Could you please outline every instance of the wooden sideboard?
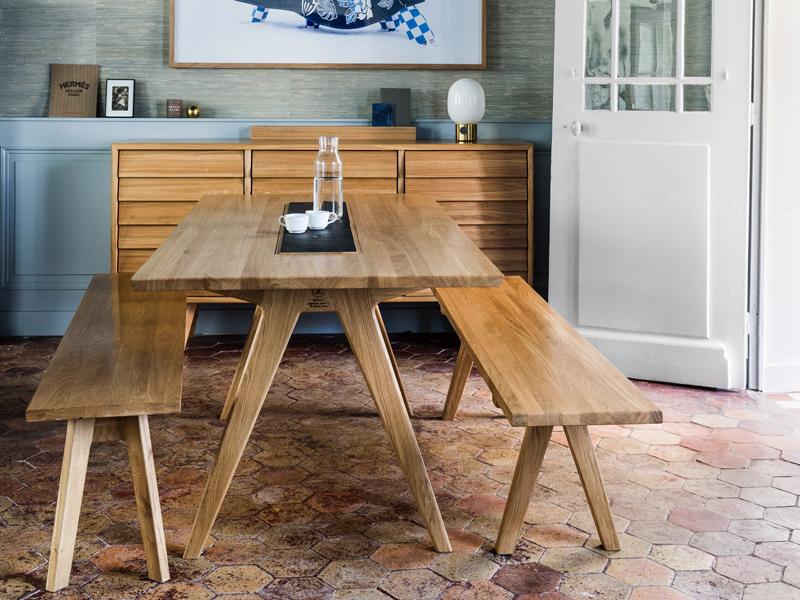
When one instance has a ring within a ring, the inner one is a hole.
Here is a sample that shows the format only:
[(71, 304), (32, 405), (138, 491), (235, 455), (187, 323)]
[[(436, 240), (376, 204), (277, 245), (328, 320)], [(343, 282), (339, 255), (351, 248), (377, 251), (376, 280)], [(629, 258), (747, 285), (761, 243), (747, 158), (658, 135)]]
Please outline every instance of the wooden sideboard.
[[(345, 194), (356, 192), (424, 193), (435, 198), (493, 262), (507, 275), (520, 275), (531, 284), (533, 273), (533, 147), (529, 143), (492, 141), (469, 145), (420, 141), (379, 143), (369, 142), (343, 143), (340, 152), (344, 167)], [(112, 145), (112, 271), (133, 273), (141, 266), (203, 195), (225, 193), (260, 193), (312, 190), (316, 145), (308, 142), (258, 142), (120, 143)], [(189, 302), (229, 302), (233, 300), (198, 291)], [(435, 301), (428, 291), (397, 299), (400, 301)]]

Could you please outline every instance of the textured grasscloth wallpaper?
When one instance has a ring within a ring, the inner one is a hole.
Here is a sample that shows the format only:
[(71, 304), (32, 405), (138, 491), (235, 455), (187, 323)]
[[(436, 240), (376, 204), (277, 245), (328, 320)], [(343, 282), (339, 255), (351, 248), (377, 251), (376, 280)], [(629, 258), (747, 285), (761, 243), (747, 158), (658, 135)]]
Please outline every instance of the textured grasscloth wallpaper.
[[(101, 64), (101, 78), (136, 78), (136, 117), (165, 117), (165, 100), (170, 96), (202, 105), (204, 117), (303, 118), (369, 118), (369, 103), (377, 101), (379, 87), (412, 87), (415, 118), (446, 118), (446, 94), (450, 83), (465, 73), (454, 71), (346, 71), (169, 69), (167, 65), (169, 0), (0, 0), (0, 116), (46, 116), (50, 62)], [(482, 82), (487, 92), (487, 118), (499, 120), (550, 119), (552, 100), (553, 21), (555, 0), (488, 0), (488, 70), (468, 73)]]

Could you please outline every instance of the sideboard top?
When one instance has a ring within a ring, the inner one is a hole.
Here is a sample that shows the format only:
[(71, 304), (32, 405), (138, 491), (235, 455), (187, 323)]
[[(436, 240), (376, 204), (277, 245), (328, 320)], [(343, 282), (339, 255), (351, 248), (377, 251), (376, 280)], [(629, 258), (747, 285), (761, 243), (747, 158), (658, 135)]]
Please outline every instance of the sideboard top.
[[(142, 141), (120, 141), (113, 144), (111, 149), (126, 150), (166, 150), (170, 149), (193, 150), (205, 150), (212, 146), (217, 150), (313, 150), (319, 148), (315, 142), (298, 142), (235, 140), (213, 139), (211, 140), (176, 141), (164, 140)], [(349, 150), (416, 150), (433, 151), (438, 150), (459, 151), (480, 150), (484, 151), (499, 150), (528, 150), (533, 148), (531, 143), (521, 140), (486, 140), (471, 144), (461, 144), (447, 140), (419, 140), (412, 142), (345, 142), (340, 145), (340, 149)]]

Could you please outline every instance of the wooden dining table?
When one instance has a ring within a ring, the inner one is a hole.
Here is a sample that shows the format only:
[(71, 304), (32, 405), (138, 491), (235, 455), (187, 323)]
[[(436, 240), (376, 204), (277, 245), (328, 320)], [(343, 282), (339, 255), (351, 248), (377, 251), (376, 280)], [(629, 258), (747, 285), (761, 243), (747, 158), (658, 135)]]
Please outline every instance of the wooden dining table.
[(217, 195), (204, 197), (132, 278), (134, 288), (147, 291), (207, 290), (253, 303), (258, 308), (230, 395), (235, 399), (183, 556), (196, 559), (202, 553), (301, 312), (332, 312), (337, 313), (436, 550), (445, 553), (452, 549), (393, 368), (391, 352), (385, 344), (377, 306), (380, 302), (429, 288), (499, 286), (502, 274), (434, 200), (422, 195), (386, 194), (347, 195), (346, 204), (356, 248), (354, 252), (314, 253), (280, 253), (281, 230), (278, 221), (290, 202), (308, 201), (304, 195), (278, 194), (270, 195)]

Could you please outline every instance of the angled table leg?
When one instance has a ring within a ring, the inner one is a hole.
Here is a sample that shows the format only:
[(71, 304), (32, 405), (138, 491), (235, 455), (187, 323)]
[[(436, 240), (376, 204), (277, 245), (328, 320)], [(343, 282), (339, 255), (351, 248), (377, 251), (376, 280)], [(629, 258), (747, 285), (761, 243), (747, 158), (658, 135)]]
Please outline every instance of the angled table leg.
[(588, 430), (587, 426), (565, 426), (564, 429), (577, 470), (603, 547), (608, 551), (619, 551), (620, 545), (608, 500)]
[(462, 343), (459, 349), (453, 374), (448, 391), (445, 406), (442, 417), (443, 420), (453, 420), (457, 413), (458, 409), (468, 378), (473, 366), (473, 359), (466, 344)]
[(408, 399), (406, 391), (401, 378), (398, 364), (393, 350), (391, 344), (379, 307), (375, 306), (375, 311), (376, 319), (380, 327), (382, 336), (391, 360), (392, 366), (407, 412), (410, 417), (414, 416), (413, 410)]
[(68, 421), (53, 533), (46, 584), (46, 591), (54, 592), (68, 586), (69, 582), (85, 481), (91, 444), (93, 439), (95, 419), (78, 419)]
[(498, 554), (512, 554), (518, 542), (523, 522), (551, 435), (553, 427), (548, 426), (526, 428), (519, 457), (517, 461), (510, 491), (502, 518), (495, 549)]
[(240, 390), (243, 373), (249, 368), (251, 352), (254, 340), (258, 336), (260, 322), (263, 314), (260, 307), (256, 305), (248, 336), (233, 379), (226, 398), (220, 417), (220, 419), (226, 421), (229, 417)]
[(261, 304), (262, 312), (249, 356), (250, 366), (243, 371), (238, 397), (234, 405), (213, 466), (207, 482), (184, 554), (184, 558), (199, 558), (212, 528), (266, 397), (299, 316), (306, 305), (310, 293), (306, 290), (271, 290), (264, 292)]
[(188, 342), (194, 332), (198, 315), (199, 304), (195, 303), (186, 303), (185, 324), (185, 329), (184, 346), (188, 345)]
[(124, 417), (124, 434), (127, 444), (141, 532), (147, 563), (149, 578), (155, 581), (164, 582), (170, 579), (165, 536), (161, 512), (148, 420), (146, 415)]
[(450, 552), (451, 547), (433, 490), (407, 413), (404, 408), (400, 390), (393, 372), (388, 350), (382, 338), (381, 329), (375, 314), (375, 305), (370, 290), (330, 290), (329, 296), (332, 307), (339, 315), (352, 349), (359, 363), (385, 428), (398, 455), (399, 461), (437, 551)]

